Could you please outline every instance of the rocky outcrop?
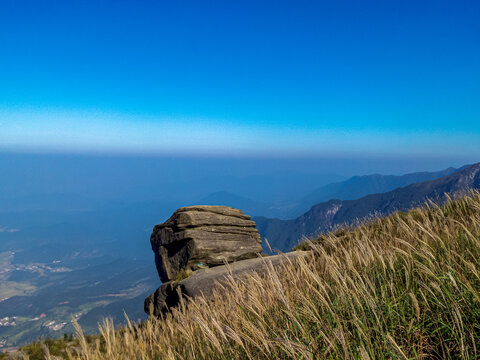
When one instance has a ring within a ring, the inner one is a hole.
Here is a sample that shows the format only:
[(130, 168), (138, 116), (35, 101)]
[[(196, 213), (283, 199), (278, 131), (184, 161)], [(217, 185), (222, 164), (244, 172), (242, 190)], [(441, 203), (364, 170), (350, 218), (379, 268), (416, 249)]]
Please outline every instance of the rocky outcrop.
[[(144, 310), (149, 314), (151, 309), (153, 315), (157, 316), (178, 305), (182, 297), (193, 298), (200, 296), (210, 297), (218, 284), (224, 284), (231, 279), (239, 280), (255, 272), (263, 276), (270, 269), (303, 256), (306, 252), (297, 252), (267, 257), (261, 257), (261, 241), (254, 222), (240, 210), (224, 206), (192, 206), (178, 209), (167, 221), (154, 227), (150, 240), (155, 256), (156, 267), (163, 284), (153, 293), (145, 299)], [(185, 270), (188, 277), (181, 279), (180, 273)]]
[(253, 221), (240, 210), (224, 206), (192, 206), (180, 208), (165, 222), (154, 227), (150, 242), (155, 255), (155, 260), (157, 271), (162, 282), (174, 281), (182, 270), (193, 271), (203, 268), (224, 264), (224, 262), (232, 262), (257, 257), (262, 250), (260, 237)]
[(275, 268), (285, 263), (295, 261), (298, 257), (305, 256), (310, 252), (301, 251), (278, 255), (245, 260), (226, 265), (218, 266), (197, 271), (187, 278), (178, 282), (169, 282), (160, 286), (157, 290), (145, 299), (144, 308), (147, 315), (152, 307), (153, 315), (158, 316), (163, 313), (166, 313), (169, 309), (178, 305), (181, 296), (185, 297), (194, 298), (201, 296), (208, 297), (212, 295), (216, 287), (220, 284), (225, 284), (228, 280), (230, 275), (235, 280), (239, 280), (243, 279), (249, 274), (257, 273), (260, 275), (265, 275), (271, 267)]

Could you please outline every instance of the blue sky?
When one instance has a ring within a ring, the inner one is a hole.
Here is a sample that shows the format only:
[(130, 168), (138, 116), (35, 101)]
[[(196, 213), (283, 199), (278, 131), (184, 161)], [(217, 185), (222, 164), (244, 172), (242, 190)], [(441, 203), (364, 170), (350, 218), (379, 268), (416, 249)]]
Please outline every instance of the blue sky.
[(352, 155), (480, 156), (480, 3), (476, 1), (91, 1), (23, 1), (5, 0), (0, 3), (0, 150), (40, 152), (104, 152), (226, 155), (230, 154), (323, 156)]

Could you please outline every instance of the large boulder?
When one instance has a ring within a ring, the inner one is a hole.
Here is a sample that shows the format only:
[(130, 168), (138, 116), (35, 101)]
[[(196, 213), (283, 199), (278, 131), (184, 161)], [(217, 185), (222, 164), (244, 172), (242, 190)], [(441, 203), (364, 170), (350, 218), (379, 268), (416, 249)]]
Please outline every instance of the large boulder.
[(307, 251), (297, 251), (278, 255), (245, 260), (229, 264), (196, 271), (189, 277), (178, 282), (170, 282), (163, 284), (153, 293), (145, 299), (144, 306), (145, 313), (149, 314), (152, 307), (152, 314), (157, 317), (178, 305), (182, 296), (194, 299), (199, 296), (208, 297), (212, 295), (216, 287), (220, 284), (225, 285), (229, 280), (229, 275), (235, 280), (244, 279), (247, 275), (255, 273), (264, 276), (272, 267), (275, 268), (283, 264), (294, 261), (298, 258), (311, 254)]
[(253, 221), (239, 209), (223, 206), (192, 206), (180, 208), (165, 222), (154, 227), (150, 240), (154, 252), (157, 271), (162, 282), (173, 281), (182, 270), (190, 270), (194, 271), (203, 268), (222, 264), (226, 261), (231, 262), (257, 257), (262, 250), (260, 237)]

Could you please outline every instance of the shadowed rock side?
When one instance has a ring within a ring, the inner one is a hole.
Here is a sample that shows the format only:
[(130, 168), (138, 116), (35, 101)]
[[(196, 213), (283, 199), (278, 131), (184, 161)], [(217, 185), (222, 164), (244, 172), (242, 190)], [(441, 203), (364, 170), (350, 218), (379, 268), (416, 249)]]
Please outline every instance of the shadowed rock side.
[(253, 221), (240, 210), (224, 206), (192, 206), (180, 208), (165, 222), (154, 227), (150, 242), (155, 255), (156, 266), (161, 282), (173, 281), (182, 270), (197, 270), (204, 267), (220, 265), (225, 261), (232, 262), (256, 257), (262, 250), (260, 237)]
[(302, 256), (306, 256), (309, 252), (303, 251), (299, 251), (278, 255), (245, 260), (226, 265), (206, 269), (198, 270), (189, 277), (177, 283), (170, 282), (162, 285), (155, 292), (145, 299), (144, 309), (147, 314), (150, 312), (150, 307), (152, 307), (153, 315), (157, 316), (168, 311), (169, 309), (178, 305), (181, 296), (193, 298), (200, 296), (208, 297), (212, 295), (217, 285), (227, 283), (230, 275), (235, 280), (239, 280), (254, 272), (264, 276), (268, 271), (270, 267), (277, 267), (286, 262), (293, 261)]

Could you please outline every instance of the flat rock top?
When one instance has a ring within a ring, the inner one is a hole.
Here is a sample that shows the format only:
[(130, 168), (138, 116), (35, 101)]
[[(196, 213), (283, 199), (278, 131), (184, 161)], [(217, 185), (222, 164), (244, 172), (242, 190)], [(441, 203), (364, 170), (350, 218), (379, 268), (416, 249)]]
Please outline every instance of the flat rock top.
[(225, 206), (212, 206), (203, 205), (199, 206), (193, 206), (178, 208), (166, 222), (157, 225), (156, 228), (171, 227), (185, 228), (186, 227), (197, 227), (207, 225), (225, 225), (237, 227), (255, 227), (255, 222), (251, 221), (249, 216), (244, 214), (241, 210)]
[(194, 206), (181, 207), (174, 212), (177, 213), (191, 211), (208, 212), (226, 216), (231, 216), (238, 217), (243, 219), (250, 220), (250, 216), (246, 215), (239, 209), (234, 208), (226, 206), (202, 205), (196, 205)]

